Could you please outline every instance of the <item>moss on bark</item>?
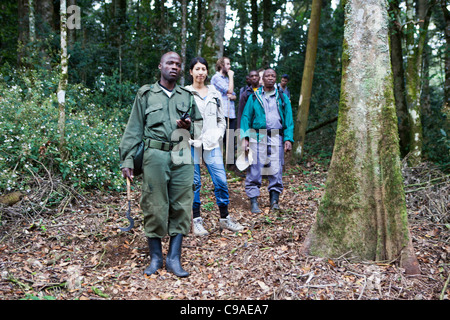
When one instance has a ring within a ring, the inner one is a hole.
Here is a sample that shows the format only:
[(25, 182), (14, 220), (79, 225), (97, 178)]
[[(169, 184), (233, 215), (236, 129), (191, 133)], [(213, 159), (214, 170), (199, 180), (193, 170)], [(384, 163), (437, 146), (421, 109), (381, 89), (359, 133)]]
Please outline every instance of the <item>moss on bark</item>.
[(324, 196), (319, 207), (315, 223), (305, 244), (310, 254), (321, 256), (334, 257), (352, 253), (345, 257), (360, 260), (395, 260), (410, 244), (405, 198), (401, 173), (398, 132), (393, 91), (393, 81), (390, 63), (389, 52), (386, 2), (379, 0), (347, 0), (346, 5), (346, 28), (343, 47), (343, 71), (338, 123), (335, 144)]

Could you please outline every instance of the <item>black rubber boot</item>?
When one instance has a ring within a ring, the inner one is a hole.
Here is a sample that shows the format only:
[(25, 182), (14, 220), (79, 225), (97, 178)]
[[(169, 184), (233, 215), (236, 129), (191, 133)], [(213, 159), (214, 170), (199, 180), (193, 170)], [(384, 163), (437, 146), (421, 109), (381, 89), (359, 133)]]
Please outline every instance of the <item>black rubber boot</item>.
[(167, 271), (171, 272), (179, 277), (186, 277), (190, 274), (182, 268), (180, 260), (183, 235), (182, 234), (178, 234), (170, 238), (169, 250), (166, 259), (166, 267)]
[(251, 204), (251, 212), (254, 213), (261, 213), (261, 209), (260, 211), (257, 200), (257, 197), (252, 197), (254, 198), (250, 198)]
[(279, 199), (279, 193), (276, 191), (270, 191), (270, 202), (271, 210), (280, 210), (279, 203), (278, 205)]
[(159, 269), (163, 266), (163, 261), (162, 250), (161, 239), (159, 238), (148, 238), (148, 244), (150, 253), (151, 261), (150, 265), (145, 269), (144, 274), (149, 275), (153, 274)]

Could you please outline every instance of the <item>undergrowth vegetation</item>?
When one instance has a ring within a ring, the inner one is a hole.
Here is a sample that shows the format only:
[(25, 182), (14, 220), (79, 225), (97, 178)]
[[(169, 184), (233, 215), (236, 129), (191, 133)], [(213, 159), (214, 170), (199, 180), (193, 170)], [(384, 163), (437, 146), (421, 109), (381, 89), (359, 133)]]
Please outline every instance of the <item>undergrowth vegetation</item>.
[(74, 188), (109, 190), (122, 190), (123, 180), (120, 174), (118, 148), (121, 136), (128, 117), (133, 99), (137, 88), (131, 83), (123, 83), (119, 85), (115, 75), (108, 77), (99, 77), (98, 86), (94, 91), (78, 84), (69, 86), (66, 95), (66, 146), (69, 156), (66, 161), (62, 161), (58, 144), (60, 136), (58, 130), (58, 103), (56, 95), (59, 80), (56, 71), (21, 71), (15, 70), (6, 65), (1, 69), (0, 82), (0, 194), (18, 190), (28, 192), (35, 176), (43, 176), (50, 172), (60, 177)]

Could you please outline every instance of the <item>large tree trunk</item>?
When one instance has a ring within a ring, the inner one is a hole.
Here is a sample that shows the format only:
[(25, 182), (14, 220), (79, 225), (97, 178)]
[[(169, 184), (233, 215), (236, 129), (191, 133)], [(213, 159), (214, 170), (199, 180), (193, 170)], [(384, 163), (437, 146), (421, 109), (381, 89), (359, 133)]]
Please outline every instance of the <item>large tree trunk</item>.
[(399, 152), (397, 124), (393, 92), (393, 83), (388, 40), (388, 20), (386, 0), (348, 0), (345, 6), (345, 26), (343, 49), (343, 67), (338, 124), (335, 145), (324, 195), (318, 211), (316, 220), (308, 236), (303, 249), (313, 255), (335, 257), (346, 255), (346, 258), (358, 260), (393, 261), (400, 257), (401, 264), (409, 274), (415, 274), (419, 272), (418, 264), (413, 252), (408, 223)]
[(294, 151), (293, 155), (295, 159), (300, 160), (303, 154), (303, 149), (307, 126), (310, 103), (316, 58), (319, 30), (320, 28), (321, 0), (313, 0), (310, 23), (308, 34), (305, 62), (302, 81), (299, 102), (299, 107), (295, 125), (294, 136)]

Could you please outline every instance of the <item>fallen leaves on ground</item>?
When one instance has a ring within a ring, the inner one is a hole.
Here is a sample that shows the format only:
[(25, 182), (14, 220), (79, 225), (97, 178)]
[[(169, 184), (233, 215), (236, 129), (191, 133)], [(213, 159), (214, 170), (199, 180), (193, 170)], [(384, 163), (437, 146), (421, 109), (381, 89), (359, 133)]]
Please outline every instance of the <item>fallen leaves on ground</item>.
[[(406, 182), (422, 189), (407, 193), (408, 207), (413, 243), (422, 273), (417, 276), (407, 276), (395, 262), (350, 262), (344, 256), (333, 258), (322, 258), (302, 255), (299, 250), (313, 222), (324, 188), (326, 173), (325, 167), (311, 160), (302, 165), (288, 165), (284, 175), (284, 191), (280, 198), (281, 211), (270, 212), (267, 182), (263, 182), (260, 204), (263, 210), (261, 214), (252, 214), (244, 189), (244, 181), (229, 171), (230, 214), (246, 228), (241, 232), (220, 231), (218, 227), (219, 212), (214, 199), (214, 187), (205, 169), (202, 178), (202, 215), (210, 235), (196, 238), (192, 233), (184, 239), (182, 258), (183, 267), (190, 272), (190, 277), (180, 279), (162, 269), (151, 277), (142, 274), (149, 261), (148, 251), (138, 204), (140, 189), (137, 183), (133, 186), (132, 215), (136, 220), (135, 228), (128, 232), (122, 232), (117, 228), (127, 226), (125, 215), (127, 208), (126, 195), (122, 193), (94, 193), (81, 195), (74, 194), (64, 205), (53, 210), (27, 210), (33, 203), (28, 196), (12, 206), (2, 208), (0, 235), (0, 299), (7, 300), (25, 299), (100, 300), (138, 299), (151, 300), (187, 299), (192, 300), (264, 299), (287, 300), (307, 299), (340, 300), (376, 299), (391, 300), (421, 299), (426, 300), (449, 299), (449, 288), (444, 287), (449, 275), (449, 178), (438, 180), (426, 176), (427, 168), (413, 172), (404, 172)], [(163, 239), (163, 252), (167, 253), (168, 237)], [(436, 186), (426, 183), (426, 179), (443, 183)]]

